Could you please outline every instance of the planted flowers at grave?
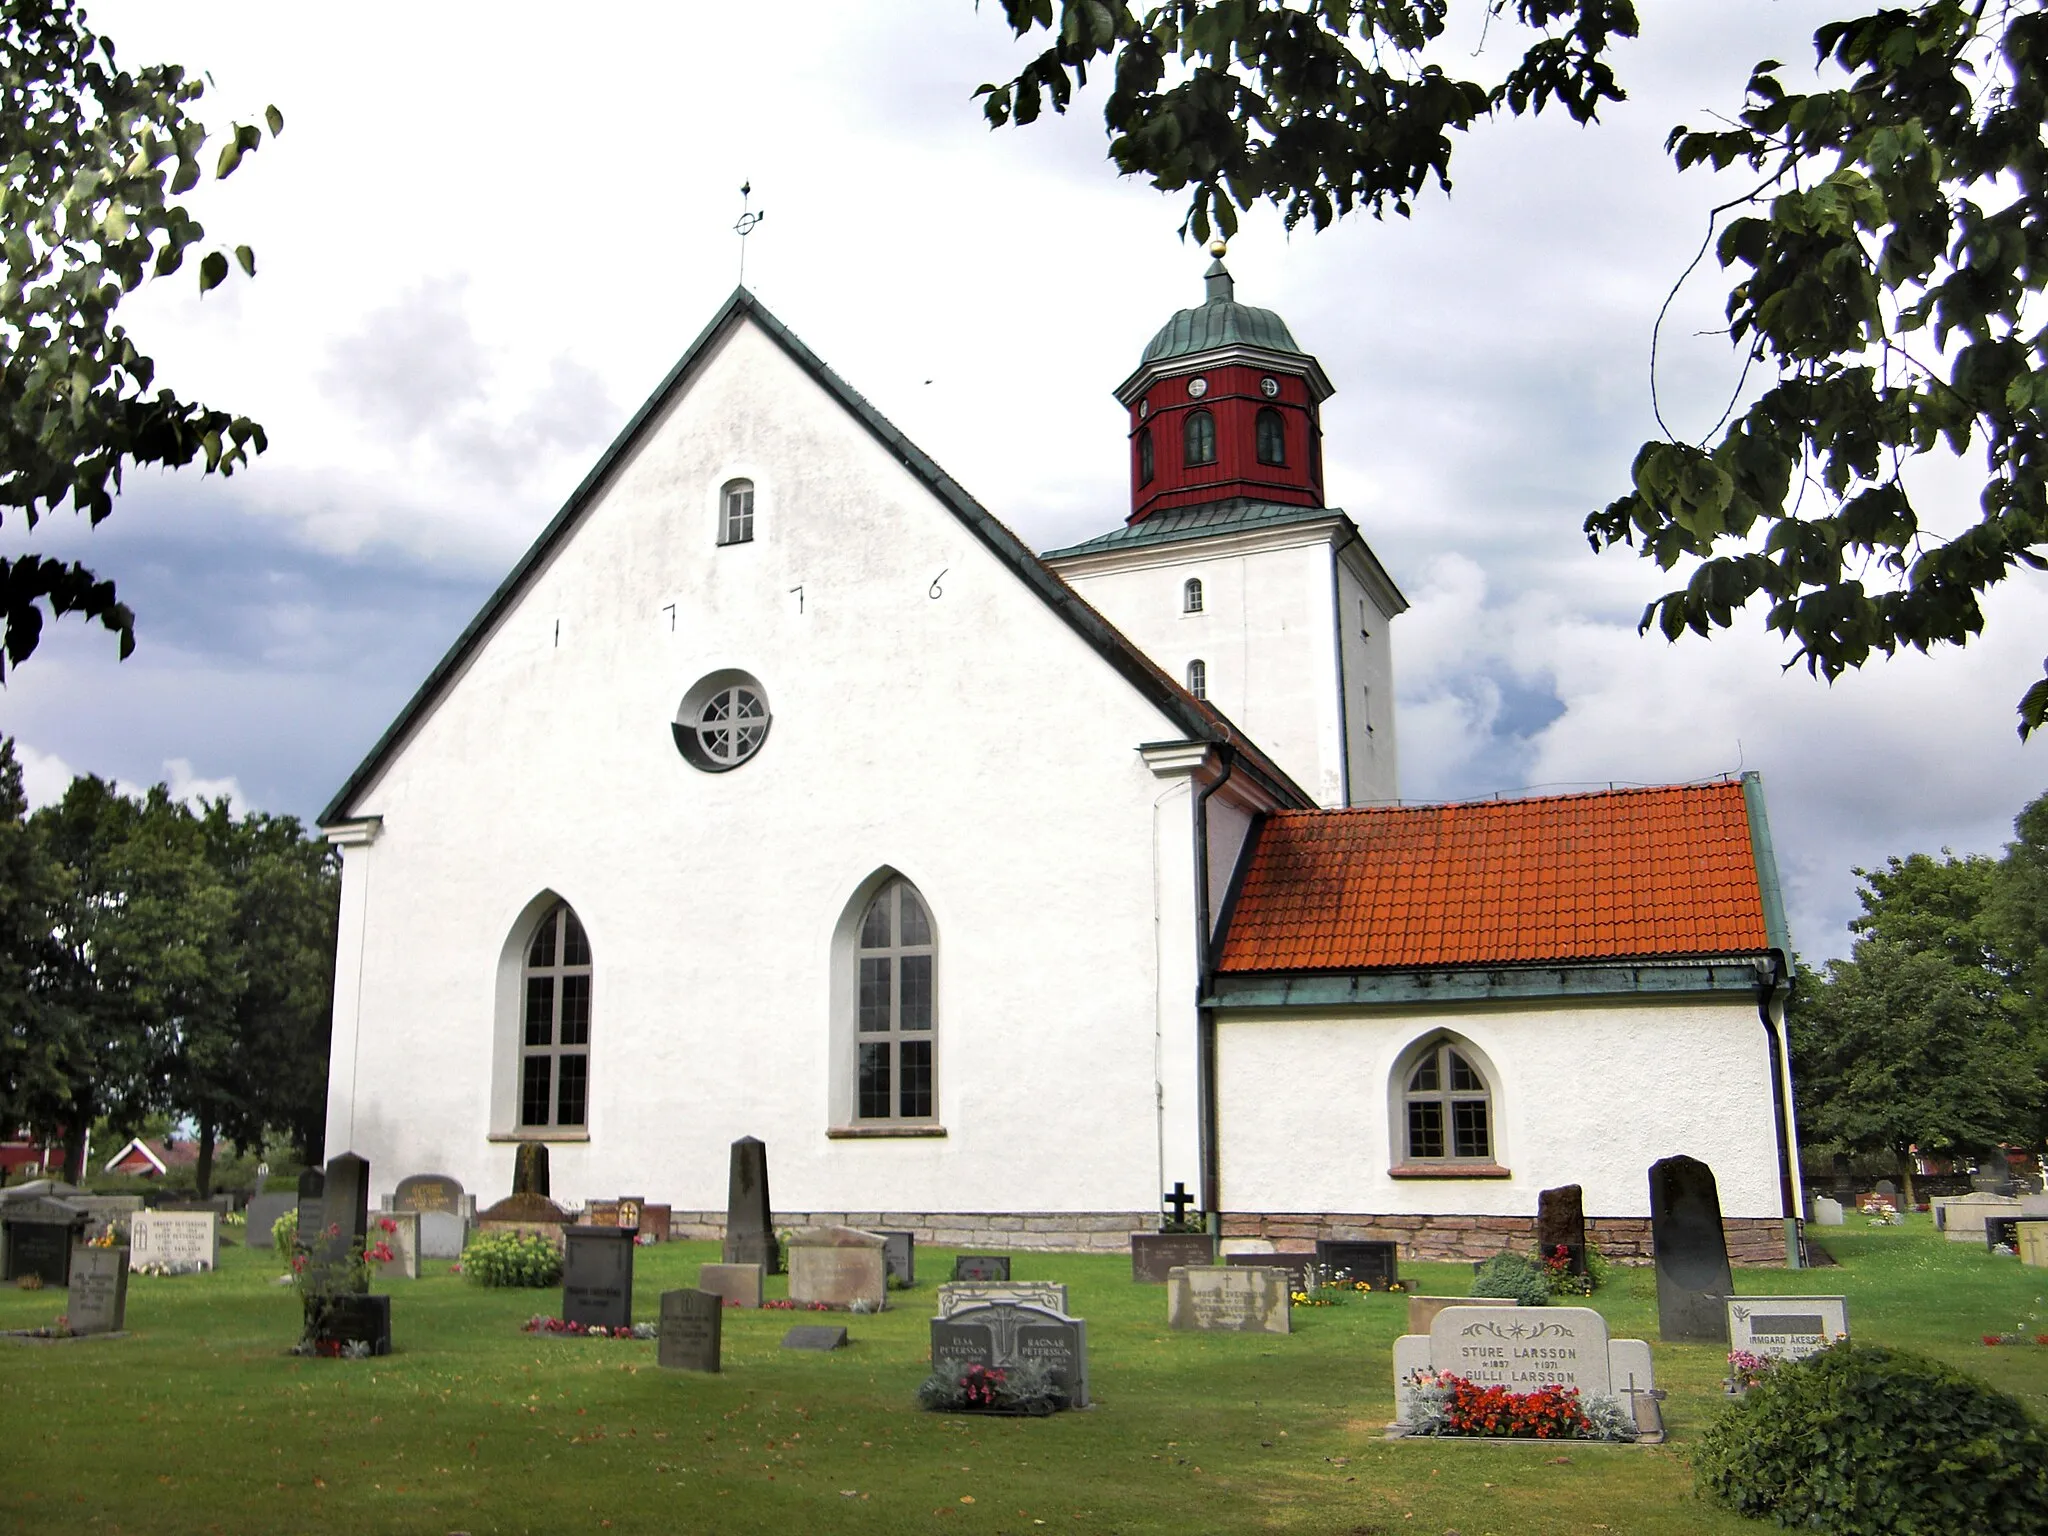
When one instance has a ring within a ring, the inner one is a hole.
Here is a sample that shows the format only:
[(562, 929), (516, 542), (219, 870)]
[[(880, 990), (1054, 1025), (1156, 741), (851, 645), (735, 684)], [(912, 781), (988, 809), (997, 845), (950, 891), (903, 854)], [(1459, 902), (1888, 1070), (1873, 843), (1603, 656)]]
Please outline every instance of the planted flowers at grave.
[(291, 1277), (303, 1303), (304, 1333), (293, 1353), (329, 1358), (366, 1358), (390, 1353), (390, 1297), (367, 1294), (374, 1269), (396, 1258), (387, 1240), (397, 1224), (387, 1219), (378, 1222), (375, 1235), (361, 1240), (346, 1240), (338, 1223), (330, 1224), (312, 1251), (302, 1249), (292, 1254)]

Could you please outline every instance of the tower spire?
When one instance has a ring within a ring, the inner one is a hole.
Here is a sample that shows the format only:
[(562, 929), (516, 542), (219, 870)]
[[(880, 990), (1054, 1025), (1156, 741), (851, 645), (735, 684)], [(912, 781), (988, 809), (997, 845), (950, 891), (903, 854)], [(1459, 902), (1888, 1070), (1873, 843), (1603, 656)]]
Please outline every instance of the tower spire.
[(1234, 303), (1234, 282), (1223, 262), (1227, 249), (1227, 244), (1222, 238), (1211, 243), (1209, 249), (1214, 259), (1205, 274), (1206, 298), (1209, 303)]

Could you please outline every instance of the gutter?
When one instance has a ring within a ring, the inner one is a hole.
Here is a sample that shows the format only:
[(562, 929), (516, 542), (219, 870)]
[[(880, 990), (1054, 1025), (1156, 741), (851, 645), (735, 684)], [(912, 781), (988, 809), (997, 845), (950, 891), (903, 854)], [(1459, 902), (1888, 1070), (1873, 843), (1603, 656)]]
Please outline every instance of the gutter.
[(1192, 833), (1194, 844), (1197, 986), (1197, 1103), (1200, 1188), (1213, 1259), (1220, 1250), (1219, 1110), (1216, 1067), (1217, 1041), (1215, 1012), (1203, 1000), (1209, 995), (1211, 978), (1211, 921), (1207, 802), (1229, 780), (1237, 768), (1236, 752), (1226, 744), (1218, 747), (1223, 769), (1214, 782), (1198, 790), (1193, 797)]

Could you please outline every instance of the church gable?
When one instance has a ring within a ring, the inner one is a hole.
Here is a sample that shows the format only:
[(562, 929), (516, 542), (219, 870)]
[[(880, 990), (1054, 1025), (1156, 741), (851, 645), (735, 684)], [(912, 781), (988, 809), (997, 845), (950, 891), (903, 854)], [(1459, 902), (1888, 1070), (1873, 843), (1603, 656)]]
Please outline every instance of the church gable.
[[(745, 485), (748, 538), (755, 518), (752, 445), (771, 432), (778, 401), (734, 392), (718, 381), (716, 363), (734, 346), (763, 346), (838, 407), (838, 419), (813, 429), (832, 441), (814, 446), (843, 453), (859, 442), (879, 447), (998, 567), (1056, 616), (1066, 631), (1163, 717), (1160, 734), (1225, 746), (1282, 803), (1308, 803), (1302, 792), (1223, 716), (1190, 696), (1045, 566), (1001, 523), (822, 362), (743, 288), (733, 294), (599, 460), (322, 813), (322, 826), (364, 815), (365, 797), (440, 706), (447, 692), (491, 650), (496, 670), (563, 644), (564, 625), (578, 618), (543, 613), (555, 599), (547, 587), (550, 570), (609, 499), (638, 477), (640, 495), (671, 493), (678, 505), (670, 533), (706, 546), (728, 542), (726, 491)], [(650, 447), (667, 432), (703, 430), (702, 412), (693, 412), (691, 396), (706, 387), (724, 393), (725, 416), (715, 427), (734, 442), (725, 464), (734, 472), (704, 506), (706, 486), (645, 484), (668, 473), (662, 464), (648, 461)], [(603, 556), (629, 564), (660, 557), (661, 534), (651, 531), (615, 540)], [(851, 530), (805, 523), (795, 500), (780, 510), (787, 536), (852, 543)], [(921, 594), (936, 602), (946, 593), (943, 558), (919, 582)], [(785, 595), (798, 611), (820, 598), (798, 580)], [(584, 614), (607, 626), (614, 614)], [(670, 607), (670, 626), (684, 622)]]

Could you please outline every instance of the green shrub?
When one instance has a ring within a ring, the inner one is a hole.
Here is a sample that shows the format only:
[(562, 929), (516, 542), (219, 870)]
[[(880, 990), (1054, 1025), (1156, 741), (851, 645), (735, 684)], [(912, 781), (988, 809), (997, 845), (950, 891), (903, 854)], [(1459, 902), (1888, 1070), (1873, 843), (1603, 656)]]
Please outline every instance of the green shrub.
[(2017, 1400), (1945, 1364), (1891, 1349), (1843, 1343), (1772, 1371), (1725, 1411), (1704, 1436), (1694, 1461), (1699, 1489), (1742, 1515), (1856, 1536), (1866, 1533), (1973, 1533), (1977, 1536), (2040, 1536), (2048, 1531), (2048, 1433)]
[(544, 1288), (561, 1284), (562, 1258), (554, 1244), (546, 1238), (532, 1233), (488, 1233), (473, 1238), (464, 1249), (461, 1263), (465, 1276), (486, 1287)]
[(278, 1258), (289, 1266), (296, 1247), (298, 1220), (298, 1208), (294, 1206), (288, 1208), (272, 1223), (272, 1238)]
[(1550, 1298), (1550, 1288), (1546, 1270), (1531, 1258), (1512, 1252), (1502, 1252), (1485, 1261), (1475, 1275), (1470, 1292), (1473, 1297), (1512, 1298), (1524, 1307), (1545, 1306)]

